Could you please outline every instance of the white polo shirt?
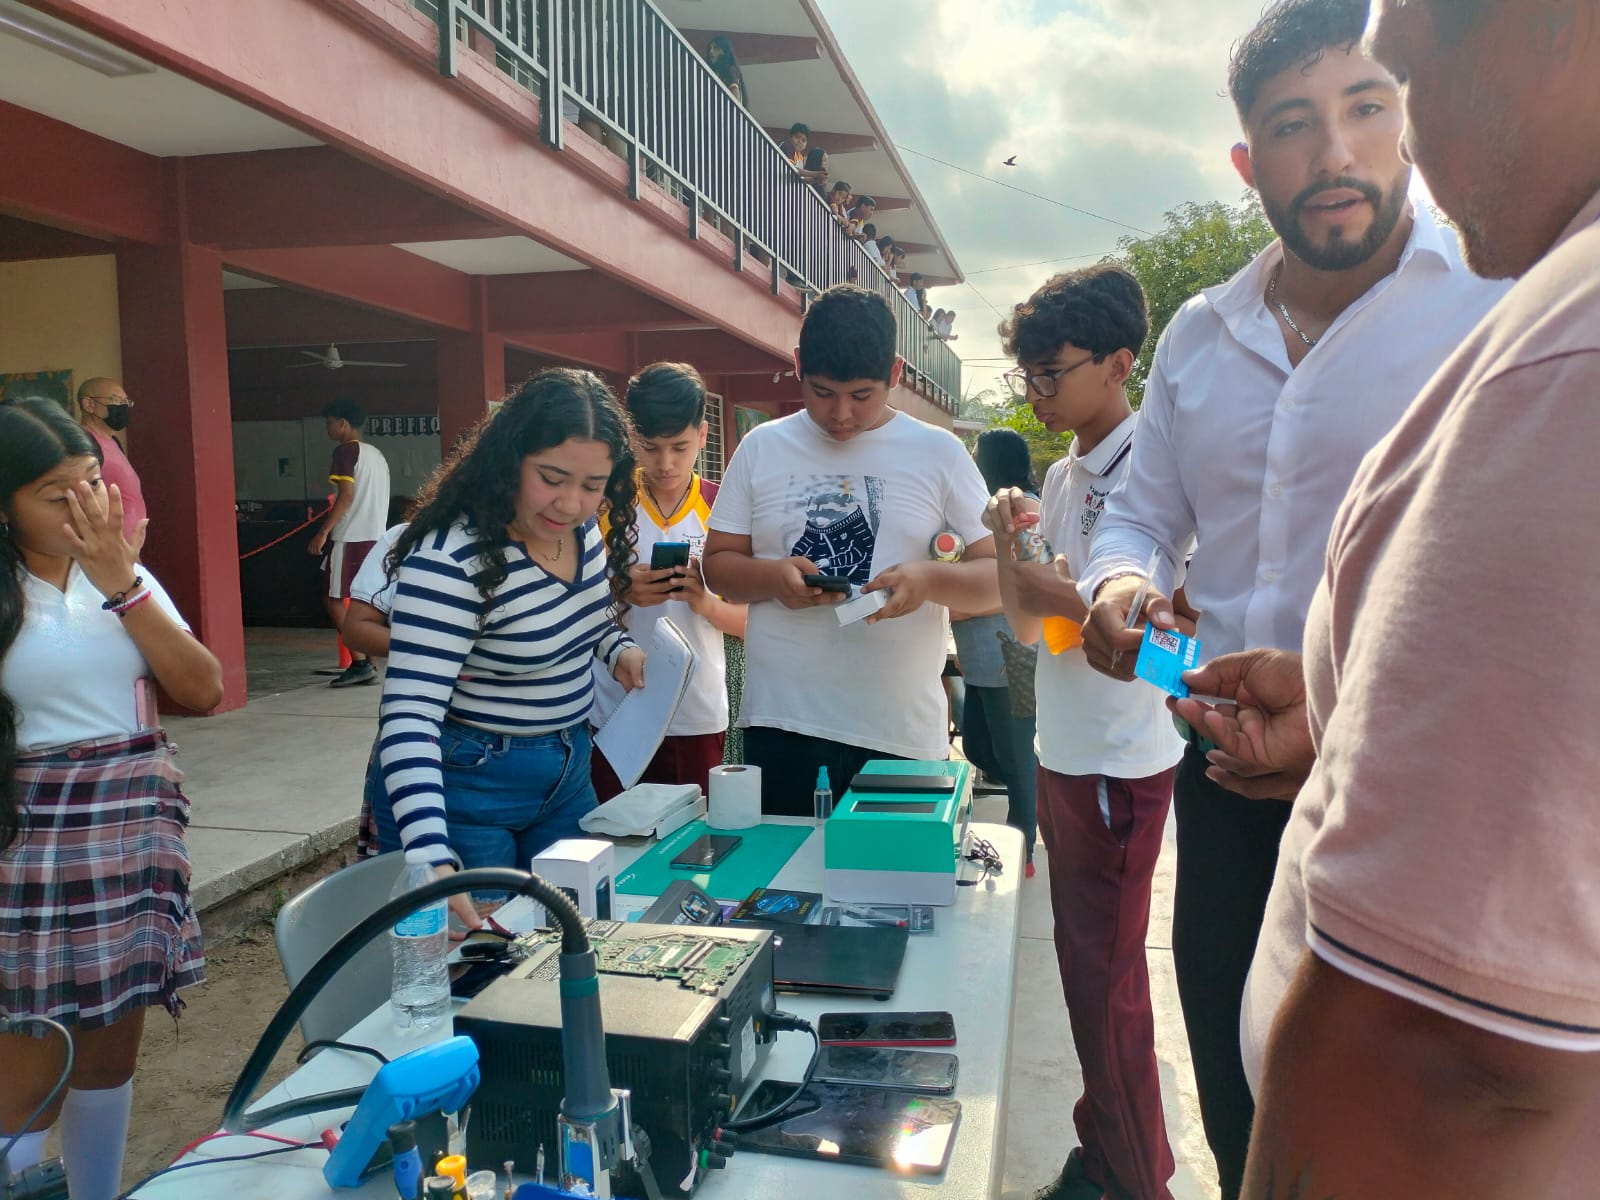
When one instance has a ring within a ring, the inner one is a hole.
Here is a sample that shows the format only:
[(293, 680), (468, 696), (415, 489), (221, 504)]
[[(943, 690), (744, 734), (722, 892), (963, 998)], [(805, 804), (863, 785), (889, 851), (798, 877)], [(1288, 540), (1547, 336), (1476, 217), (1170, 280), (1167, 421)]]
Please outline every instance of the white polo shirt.
[[(1172, 767), (1182, 757), (1183, 745), (1164, 703), (1164, 692), (1143, 680), (1117, 681), (1092, 669), (1081, 647), (1052, 655), (1041, 641), (1036, 672), (1037, 716), (1035, 749), (1042, 767), (1062, 775), (1143, 779)], [(1127, 474), (1140, 415), (1132, 413), (1087, 455), (1070, 454), (1050, 467), (1041, 492), (1041, 530), (1057, 554), (1065, 556), (1074, 578), (1089, 559), (1091, 543), (1109, 495)]]

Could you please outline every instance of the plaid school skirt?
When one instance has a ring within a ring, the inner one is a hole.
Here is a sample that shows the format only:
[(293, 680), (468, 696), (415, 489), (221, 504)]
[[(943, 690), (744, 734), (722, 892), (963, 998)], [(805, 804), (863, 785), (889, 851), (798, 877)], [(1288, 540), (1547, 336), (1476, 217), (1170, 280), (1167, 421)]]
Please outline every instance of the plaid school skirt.
[(180, 787), (182, 777), (164, 731), (88, 741), (20, 757), (16, 773), (24, 831), (0, 857), (0, 1010), (50, 1017), (80, 1030), (107, 1027), (136, 1010), (160, 1004), (176, 1017), (182, 1005), (177, 992), (205, 980), (201, 933), (189, 894), (190, 866), (184, 839), (190, 806)]

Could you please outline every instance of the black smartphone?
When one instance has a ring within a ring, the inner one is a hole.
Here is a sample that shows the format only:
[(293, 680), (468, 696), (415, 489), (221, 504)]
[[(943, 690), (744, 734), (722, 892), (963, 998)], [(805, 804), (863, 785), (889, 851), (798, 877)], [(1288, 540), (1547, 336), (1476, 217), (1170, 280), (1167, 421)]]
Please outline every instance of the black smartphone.
[(956, 1031), (952, 1014), (948, 1012), (927, 1011), (923, 1012), (835, 1012), (822, 1014), (817, 1025), (819, 1039), (825, 1045), (849, 1044), (858, 1046), (907, 1047), (948, 1046), (956, 1043)]
[(816, 574), (807, 574), (803, 578), (805, 584), (809, 587), (819, 588), (825, 592), (847, 594), (851, 591), (851, 582), (847, 577), (834, 575)]
[(935, 1051), (869, 1047), (850, 1045), (824, 1045), (820, 1054), (814, 1080), (826, 1083), (894, 1088), (937, 1095), (949, 1095), (955, 1090), (960, 1060), (953, 1054)]
[(956, 780), (955, 776), (940, 774), (906, 774), (872, 773), (862, 771), (855, 775), (848, 790), (858, 794), (924, 794), (943, 795), (951, 793), (955, 788)]
[[(881, 1167), (900, 1174), (933, 1175), (946, 1171), (960, 1121), (961, 1105), (957, 1100), (880, 1087), (851, 1086), (813, 1081), (801, 1094), (788, 1117), (777, 1124), (741, 1136), (740, 1145), (764, 1153)], [(771, 1079), (758, 1085), (743, 1109), (745, 1117), (767, 1111), (795, 1090), (796, 1084)]]
[(694, 871), (709, 870), (717, 865), (741, 843), (742, 837), (728, 835), (702, 835), (689, 845), (669, 863), (675, 869)]
[(670, 568), (687, 567), (690, 556), (690, 546), (688, 542), (657, 542), (652, 546), (650, 567), (653, 571)]

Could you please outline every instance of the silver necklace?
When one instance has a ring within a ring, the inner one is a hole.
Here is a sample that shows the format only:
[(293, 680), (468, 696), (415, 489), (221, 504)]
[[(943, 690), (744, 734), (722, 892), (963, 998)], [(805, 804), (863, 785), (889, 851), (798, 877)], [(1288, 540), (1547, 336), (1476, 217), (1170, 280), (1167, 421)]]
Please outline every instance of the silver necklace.
[(1297, 323), (1286, 306), (1277, 299), (1277, 289), (1284, 265), (1280, 263), (1269, 284), (1268, 299), (1277, 309), (1287, 325), (1302, 341), (1309, 348), (1314, 348), (1317, 344), (1317, 340), (1305, 333)]

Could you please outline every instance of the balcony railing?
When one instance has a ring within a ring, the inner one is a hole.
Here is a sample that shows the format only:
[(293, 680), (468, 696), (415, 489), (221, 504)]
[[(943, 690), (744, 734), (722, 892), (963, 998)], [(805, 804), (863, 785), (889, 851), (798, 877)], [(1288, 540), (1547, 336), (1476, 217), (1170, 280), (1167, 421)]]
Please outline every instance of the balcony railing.
[(461, 45), (474, 31), (492, 46), (497, 67), (541, 98), (543, 139), (558, 150), (565, 144), (567, 122), (579, 115), (604, 127), (622, 148), (629, 167), (629, 194), (637, 200), (647, 178), (677, 193), (688, 206), (689, 236), (698, 238), (703, 220), (712, 219), (734, 240), (734, 269), (744, 270), (748, 256), (765, 265), (775, 295), (785, 282), (816, 293), (850, 278), (885, 295), (897, 317), (899, 353), (938, 405), (953, 413), (960, 390), (960, 362), (862, 246), (844, 235), (821, 196), (795, 174), (775, 143), (650, 0), (412, 0), (439, 21), (441, 72), (453, 77)]

